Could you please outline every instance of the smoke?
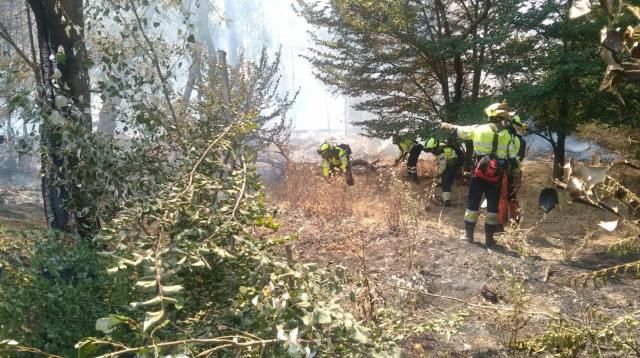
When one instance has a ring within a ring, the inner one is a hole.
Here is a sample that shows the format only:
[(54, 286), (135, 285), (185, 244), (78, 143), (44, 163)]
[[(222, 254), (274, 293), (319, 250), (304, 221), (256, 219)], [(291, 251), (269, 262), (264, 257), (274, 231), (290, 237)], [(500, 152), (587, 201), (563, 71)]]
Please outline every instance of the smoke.
[[(604, 148), (593, 142), (582, 140), (570, 134), (566, 139), (565, 144), (565, 153), (567, 157), (577, 160), (590, 160), (593, 154), (599, 154), (604, 161), (611, 161), (617, 158), (617, 154)], [(527, 144), (527, 157), (532, 158), (536, 158), (553, 155), (553, 151), (550, 143), (545, 139), (536, 135), (529, 135), (524, 138)]]
[(39, 177), (38, 175), (39, 161), (35, 159), (30, 155), (26, 154), (18, 154), (15, 150), (10, 153), (7, 144), (0, 144), (0, 187), (17, 186), (32, 188), (38, 189), (39, 183)]
[(303, 131), (299, 130), (294, 132), (290, 143), (292, 151), (292, 160), (302, 162), (310, 162), (319, 161), (317, 150), (324, 141), (335, 144), (348, 144), (351, 148), (353, 153), (352, 158), (362, 159), (367, 161), (382, 160), (394, 160), (399, 154), (397, 146), (392, 143), (390, 138), (384, 140), (366, 137), (361, 135), (355, 134), (346, 135), (340, 134), (331, 135), (328, 130), (309, 130)]

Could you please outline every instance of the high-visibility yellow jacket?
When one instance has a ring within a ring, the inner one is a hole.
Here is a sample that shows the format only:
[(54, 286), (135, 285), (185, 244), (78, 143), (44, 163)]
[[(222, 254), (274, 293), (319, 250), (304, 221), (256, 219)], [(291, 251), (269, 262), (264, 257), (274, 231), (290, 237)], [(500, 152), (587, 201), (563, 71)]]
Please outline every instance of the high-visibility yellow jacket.
[(349, 162), (349, 157), (346, 151), (341, 148), (336, 146), (332, 146), (330, 150), (330, 156), (326, 158), (323, 158), (322, 168), (324, 177), (329, 175), (333, 167), (338, 167), (344, 172), (346, 172)]
[(437, 155), (438, 161), (438, 175), (442, 175), (449, 166), (456, 165), (458, 162), (458, 157), (454, 149), (450, 147), (443, 143), (440, 144), (442, 151)]
[(498, 133), (498, 140), (495, 154), (498, 159), (516, 159), (519, 148), (519, 141), (514, 140), (514, 136), (506, 129), (499, 129), (496, 124), (492, 123), (486, 123), (488, 124), (461, 126), (456, 126), (456, 133), (459, 138), (465, 140), (472, 140), (473, 144), (474, 156), (481, 156), (491, 154), (493, 145), (494, 133)]
[(397, 143), (396, 144), (399, 148), (401, 152), (399, 157), (395, 160), (399, 162), (404, 159), (404, 158), (411, 150), (414, 145), (418, 144), (415, 140), (407, 138), (401, 140)]

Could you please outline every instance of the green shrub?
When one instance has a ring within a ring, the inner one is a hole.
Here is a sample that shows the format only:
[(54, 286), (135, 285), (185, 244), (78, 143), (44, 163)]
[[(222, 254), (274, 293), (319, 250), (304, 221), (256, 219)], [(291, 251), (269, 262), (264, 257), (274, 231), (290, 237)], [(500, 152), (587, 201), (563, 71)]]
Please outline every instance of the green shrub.
[(4, 252), (0, 259), (4, 269), (0, 281), (0, 338), (14, 340), (25, 346), (37, 347), (47, 352), (67, 357), (76, 355), (74, 344), (84, 337), (95, 332), (95, 320), (113, 310), (112, 297), (121, 297), (126, 305), (126, 291), (118, 289), (127, 285), (117, 285), (114, 279), (103, 274), (105, 259), (96, 254), (95, 249), (85, 241), (76, 242), (54, 237), (47, 237), (33, 245), (25, 241), (20, 255), (16, 248)]

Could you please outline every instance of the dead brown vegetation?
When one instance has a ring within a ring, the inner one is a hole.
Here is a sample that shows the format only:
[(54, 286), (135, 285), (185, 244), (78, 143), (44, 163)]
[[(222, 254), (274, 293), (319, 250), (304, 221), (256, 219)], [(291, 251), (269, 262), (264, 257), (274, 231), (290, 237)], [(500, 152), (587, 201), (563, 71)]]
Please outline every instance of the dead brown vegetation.
[[(637, 236), (637, 231), (630, 225), (623, 224), (612, 234), (596, 226), (603, 214), (601, 210), (580, 205), (571, 205), (567, 194), (561, 192), (558, 208), (545, 216), (538, 208), (538, 195), (541, 189), (551, 185), (551, 161), (525, 161), (523, 186), (519, 194), (523, 215), (522, 224), (510, 228), (497, 239), (508, 248), (506, 253), (492, 253), (460, 239), (467, 189), (465, 182), (457, 181), (453, 190), (454, 208), (441, 208), (438, 187), (431, 210), (425, 212), (422, 204), (431, 181), (426, 175), (436, 170), (434, 161), (424, 160), (420, 165), (421, 182), (417, 185), (404, 180), (405, 166), (385, 167), (383, 163), (376, 172), (355, 171), (355, 186), (347, 187), (342, 176), (328, 181), (319, 176), (319, 167), (311, 164), (297, 164), (291, 167), (280, 185), (268, 188), (268, 198), (286, 212), (280, 234), (300, 232), (300, 239), (294, 243), (294, 256), (300, 261), (315, 261), (327, 266), (341, 264), (348, 267), (356, 279), (354, 309), (361, 319), (386, 324), (396, 321), (428, 321), (467, 308), (473, 318), (465, 320), (461, 334), (448, 339), (443, 332), (417, 336), (406, 341), (409, 356), (424, 356), (425, 352), (457, 352), (463, 355), (508, 356), (515, 353), (511, 347), (515, 341), (533, 337), (543, 332), (548, 322), (560, 315), (570, 320), (582, 314), (580, 307), (589, 306), (614, 314), (619, 307), (634, 303), (640, 288), (635, 282), (613, 283), (604, 289), (587, 288), (578, 290), (566, 285), (565, 278), (603, 267), (618, 260), (607, 251), (623, 237)], [(495, 304), (486, 301), (480, 293), (484, 285), (503, 298)], [(481, 218), (476, 235), (481, 238), (483, 222)], [(413, 205), (420, 209), (412, 212)]]

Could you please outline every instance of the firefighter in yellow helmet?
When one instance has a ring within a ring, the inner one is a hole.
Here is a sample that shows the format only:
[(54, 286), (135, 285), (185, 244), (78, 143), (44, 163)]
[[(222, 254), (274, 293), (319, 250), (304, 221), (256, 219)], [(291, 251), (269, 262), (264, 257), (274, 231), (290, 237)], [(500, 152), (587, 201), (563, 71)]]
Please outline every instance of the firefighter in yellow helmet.
[(407, 165), (407, 174), (409, 179), (417, 183), (418, 183), (417, 166), (418, 159), (424, 147), (416, 141), (410, 138), (404, 138), (397, 134), (392, 135), (392, 142), (397, 145), (400, 150), (400, 155), (395, 161), (395, 165), (399, 164), (402, 160), (403, 161), (408, 154)]
[(444, 207), (451, 207), (451, 192), (456, 175), (459, 170), (461, 162), (458, 154), (455, 149), (444, 142), (440, 142), (435, 138), (430, 138), (425, 142), (424, 151), (436, 155), (438, 162), (438, 166), (436, 178), (441, 178), (442, 182), (442, 198)]
[(484, 193), (487, 203), (485, 226), (485, 246), (490, 247), (495, 244), (494, 235), (498, 228), (497, 215), (501, 184), (503, 175), (508, 168), (510, 160), (517, 155), (513, 136), (507, 128), (509, 117), (509, 108), (505, 100), (501, 103), (494, 103), (484, 109), (489, 123), (477, 125), (459, 126), (446, 123), (441, 124), (442, 129), (450, 131), (463, 140), (471, 140), (473, 144), (473, 156), (475, 165), (469, 185), (469, 191), (467, 207), (464, 218), (466, 239), (471, 243), (474, 239), (474, 231), (479, 215), (479, 207)]
[(351, 150), (349, 146), (345, 144), (335, 145), (335, 146), (325, 142), (318, 148), (317, 153), (323, 158), (322, 167), (322, 173), (324, 177), (327, 177), (336, 170), (345, 174), (347, 185), (354, 185), (354, 181), (351, 169), (351, 163), (350, 158)]

